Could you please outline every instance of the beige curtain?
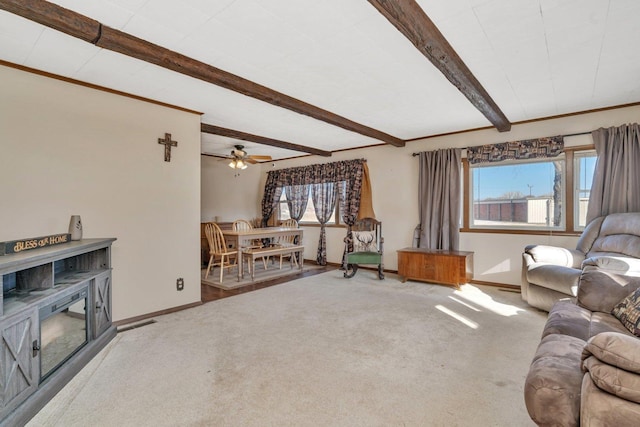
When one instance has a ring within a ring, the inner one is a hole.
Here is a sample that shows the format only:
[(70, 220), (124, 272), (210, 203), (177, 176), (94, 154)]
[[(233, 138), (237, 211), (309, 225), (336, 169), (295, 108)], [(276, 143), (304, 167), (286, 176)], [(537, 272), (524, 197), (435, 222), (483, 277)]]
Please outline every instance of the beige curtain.
[(599, 216), (615, 213), (628, 212), (640, 212), (640, 125), (636, 123), (614, 127), (596, 129), (592, 134), (597, 154), (597, 158), (587, 212), (587, 223)]
[(367, 164), (365, 161), (363, 164), (363, 171), (362, 184), (360, 196), (360, 205), (358, 215), (358, 219), (367, 218), (376, 218), (375, 213), (373, 209), (372, 194), (370, 177)]
[(419, 212), (420, 218), (418, 247), (430, 249), (459, 250), (459, 226), (461, 203), (461, 149), (457, 148), (419, 153)]

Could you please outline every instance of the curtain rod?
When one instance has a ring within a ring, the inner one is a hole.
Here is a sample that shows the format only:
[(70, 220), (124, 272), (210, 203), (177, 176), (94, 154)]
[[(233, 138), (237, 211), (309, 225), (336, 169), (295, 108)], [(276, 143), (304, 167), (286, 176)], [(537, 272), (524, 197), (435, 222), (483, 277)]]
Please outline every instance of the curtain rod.
[[(564, 137), (568, 137), (584, 135), (588, 135), (592, 133), (592, 131), (587, 131), (583, 132), (580, 132), (571, 134), (561, 135)], [(412, 157), (419, 156), (420, 153), (414, 153), (416, 152), (412, 153)]]

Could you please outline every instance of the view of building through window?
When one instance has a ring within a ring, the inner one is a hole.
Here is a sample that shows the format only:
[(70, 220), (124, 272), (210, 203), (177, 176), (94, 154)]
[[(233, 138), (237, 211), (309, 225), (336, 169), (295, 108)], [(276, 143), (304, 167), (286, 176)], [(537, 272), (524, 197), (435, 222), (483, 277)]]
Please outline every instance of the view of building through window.
[(574, 188), (569, 191), (573, 191), (575, 207), (567, 207), (565, 201), (566, 187), (566, 161), (564, 155), (548, 159), (529, 161), (514, 161), (474, 165), (470, 166), (470, 227), (546, 229), (555, 229), (564, 230), (567, 214), (573, 215), (576, 228), (584, 227), (586, 220), (586, 212), (595, 163), (595, 152), (591, 151), (577, 152), (574, 159)]

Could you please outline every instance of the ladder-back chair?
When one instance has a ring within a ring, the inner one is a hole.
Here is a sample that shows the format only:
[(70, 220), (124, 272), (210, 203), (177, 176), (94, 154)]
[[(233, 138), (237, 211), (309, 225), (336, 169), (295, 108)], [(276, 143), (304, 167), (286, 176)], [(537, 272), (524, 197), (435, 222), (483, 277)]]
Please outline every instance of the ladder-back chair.
[[(224, 269), (237, 266), (237, 250), (230, 250), (227, 246), (224, 236), (219, 226), (215, 223), (207, 223), (205, 226), (205, 233), (209, 247), (210, 258), (205, 275), (206, 280), (210, 271), (216, 266), (220, 266), (220, 284), (223, 280)], [(231, 257), (235, 256), (233, 265), (231, 262)], [(220, 262), (216, 262), (216, 258), (220, 258)]]
[[(282, 236), (277, 239), (274, 244), (280, 246), (294, 246), (298, 244), (295, 240), (297, 236)], [(295, 228), (299, 227), (298, 221), (292, 218), (285, 220), (281, 221), (280, 226), (282, 227)], [(298, 262), (296, 254), (281, 254), (280, 257), (280, 269), (282, 268), (282, 264), (283, 258), (289, 258), (297, 268)]]
[[(232, 227), (232, 231), (248, 231), (254, 228), (252, 224), (248, 220), (240, 219), (233, 222)], [(257, 248), (261, 248), (263, 247), (262, 243), (260, 239), (256, 239), (251, 242), (251, 244), (246, 246), (242, 246), (242, 250), (250, 248), (252, 249)], [(267, 261), (268, 257), (262, 257), (263, 263), (265, 270), (267, 269)]]
[(383, 246), (382, 227), (381, 222), (373, 218), (363, 218), (358, 220), (351, 226), (350, 230), (344, 240), (345, 244), (345, 253), (343, 267), (345, 271), (344, 278), (352, 278), (356, 273), (360, 264), (371, 265), (377, 265), (379, 279), (384, 279), (383, 266)]

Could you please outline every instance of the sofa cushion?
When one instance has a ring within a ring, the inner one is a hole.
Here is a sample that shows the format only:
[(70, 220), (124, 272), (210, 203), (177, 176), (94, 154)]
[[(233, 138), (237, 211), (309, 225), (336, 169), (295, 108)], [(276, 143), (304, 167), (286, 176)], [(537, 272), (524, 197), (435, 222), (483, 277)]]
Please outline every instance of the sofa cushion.
[(638, 236), (638, 230), (640, 230), (640, 215), (637, 213), (617, 213), (608, 215), (605, 217), (600, 228), (600, 232), (589, 251), (588, 257), (593, 252), (610, 252), (627, 255), (628, 257), (640, 258), (640, 236)]
[(582, 350), (585, 344), (583, 340), (567, 335), (552, 334), (544, 337), (538, 347), (525, 382), (525, 401), (529, 415), (538, 425), (550, 425), (577, 426), (579, 421), (580, 405), (580, 390), (584, 374), (580, 368)]
[(584, 360), (592, 355), (604, 362), (610, 365), (635, 373), (640, 374), (640, 340), (633, 336), (626, 334), (611, 332), (596, 335), (588, 341), (583, 352), (582, 359)]
[(600, 427), (605, 426), (628, 427), (636, 427), (640, 418), (640, 406), (636, 403), (619, 398), (614, 395), (602, 390), (595, 385), (590, 375), (584, 375), (581, 391), (582, 397), (580, 420), (580, 425), (584, 427)]
[(638, 403), (640, 403), (640, 375), (616, 367), (599, 360), (595, 356), (591, 356), (583, 361), (583, 370), (587, 371), (598, 388), (625, 399)]
[(630, 332), (637, 336), (640, 336), (640, 289), (636, 289), (613, 308), (612, 313)]
[(550, 311), (544, 328), (542, 333), (542, 337), (554, 334), (566, 335), (574, 337), (586, 342), (590, 337), (589, 330), (590, 332), (591, 313), (590, 311), (575, 304), (569, 301), (559, 301), (554, 304)]
[(619, 320), (615, 318), (612, 314), (599, 312), (593, 312), (591, 318), (589, 334), (589, 338), (590, 338), (599, 334), (611, 332), (620, 333), (627, 335), (631, 335), (630, 333)]
[[(618, 303), (636, 289), (640, 288), (640, 277), (636, 277), (620, 274), (613, 271), (603, 270), (594, 265), (589, 264), (585, 266), (580, 276), (577, 294), (577, 304), (590, 310), (610, 313)], [(594, 259), (590, 258), (585, 263)]]

